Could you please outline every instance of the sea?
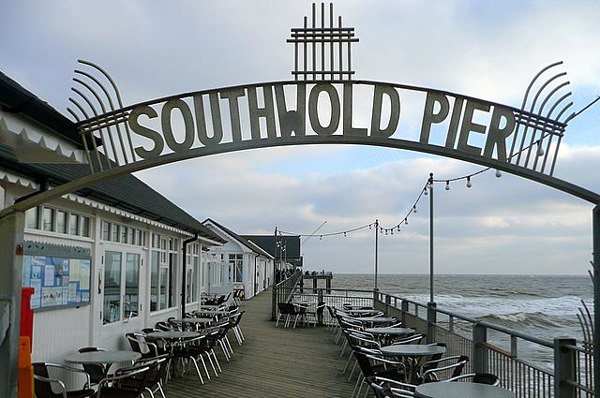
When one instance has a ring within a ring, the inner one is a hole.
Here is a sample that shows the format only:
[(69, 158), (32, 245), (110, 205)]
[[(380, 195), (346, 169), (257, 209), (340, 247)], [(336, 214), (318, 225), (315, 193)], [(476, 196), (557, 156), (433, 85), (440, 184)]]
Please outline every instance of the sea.
[[(569, 336), (582, 341), (584, 336), (578, 317), (579, 308), (583, 309), (582, 300), (586, 303), (593, 317), (593, 291), (592, 282), (589, 276), (535, 275), (464, 275), (436, 275), (434, 282), (435, 301), (438, 307), (520, 331), (536, 337), (552, 340), (556, 337)], [(424, 303), (429, 302), (429, 275), (379, 274), (378, 279), (378, 287), (380, 291)], [(518, 340), (519, 357), (549, 369), (553, 362), (553, 353), (551, 349), (521, 340)], [(335, 274), (332, 283), (334, 289), (358, 289), (373, 290), (374, 278), (372, 274)], [(503, 333), (489, 333), (488, 338), (491, 343), (505, 350), (510, 351), (510, 339)], [(455, 329), (470, 338), (470, 326), (458, 322)]]

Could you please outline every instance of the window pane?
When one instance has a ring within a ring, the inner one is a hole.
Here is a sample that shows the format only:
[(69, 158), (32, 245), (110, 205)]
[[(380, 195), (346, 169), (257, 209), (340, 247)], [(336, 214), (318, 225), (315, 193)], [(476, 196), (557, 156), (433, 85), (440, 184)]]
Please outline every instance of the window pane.
[(137, 239), (138, 245), (143, 246), (145, 246), (145, 232), (138, 230), (137, 233)]
[(42, 217), (43, 229), (45, 231), (54, 231), (54, 209), (48, 208), (44, 208), (43, 211), (43, 219)]
[(69, 233), (72, 235), (78, 235), (79, 233), (79, 215), (75, 214), (70, 214), (69, 229)]
[(127, 237), (128, 239), (128, 227), (124, 226), (121, 226), (121, 235), (120, 242), (123, 243), (128, 243)]
[(26, 211), (26, 222), (27, 228), (38, 229), (38, 207), (34, 207)]
[(102, 239), (106, 241), (109, 241), (110, 239), (110, 223), (106, 222), (107, 221), (102, 221)]
[(198, 298), (197, 290), (198, 280), (198, 274), (199, 270), (198, 263), (199, 261), (198, 257), (194, 257), (193, 260), (193, 270), (192, 291), (192, 301), (196, 301)]
[(134, 317), (138, 315), (139, 301), (139, 278), (140, 254), (132, 254), (128, 253), (126, 259), (125, 291), (124, 314), (124, 319), (129, 319), (130, 317)]
[(119, 242), (119, 225), (115, 224), (112, 224), (111, 229), (111, 241), (115, 242)]
[(120, 308), (121, 286), (121, 253), (117, 252), (105, 251), (105, 258), (104, 289), (104, 324), (115, 322), (120, 320)]
[(150, 305), (151, 307), (151, 311), (155, 311), (158, 310), (158, 294), (159, 282), (158, 278), (159, 268), (159, 253), (156, 251), (152, 251), (151, 256), (151, 301)]
[(62, 233), (67, 233), (67, 213), (61, 210), (57, 211), (57, 232)]
[(160, 303), (160, 309), (164, 309), (167, 308), (167, 288), (169, 280), (168, 270), (169, 269), (164, 267), (160, 269), (160, 293), (159, 297)]
[(89, 217), (82, 216), (81, 219), (81, 224), (82, 222), (81, 229), (81, 235), (85, 237), (90, 237), (90, 221)]
[(187, 269), (186, 272), (186, 303), (188, 303), (192, 302), (192, 288), (193, 280), (192, 269)]
[(175, 274), (177, 267), (177, 255), (170, 253), (169, 256), (169, 293), (170, 291), (169, 300), (169, 308), (176, 305), (176, 289), (175, 285), (177, 278)]
[(135, 241), (136, 235), (136, 230), (133, 228), (129, 228), (128, 241), (128, 243), (132, 244), (132, 245), (136, 243), (136, 239)]

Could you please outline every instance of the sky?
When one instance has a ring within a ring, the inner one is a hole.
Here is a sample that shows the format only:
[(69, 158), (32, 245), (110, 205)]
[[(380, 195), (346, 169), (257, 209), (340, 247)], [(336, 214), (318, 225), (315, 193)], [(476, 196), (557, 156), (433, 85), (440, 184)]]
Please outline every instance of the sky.
[[(310, 12), (310, 1), (232, 1), (34, 1), (4, 2), (0, 16), (0, 70), (65, 114), (77, 59), (87, 59), (104, 67), (117, 82), (126, 105), (168, 95), (239, 84), (292, 79), (293, 47), (285, 42), (292, 28), (301, 26), (303, 17)], [(568, 77), (576, 111), (600, 95), (600, 52), (596, 51), (600, 36), (600, 4), (596, 1), (553, 2), (541, 1), (343, 1), (335, 1), (335, 13), (343, 16), (345, 25), (354, 26), (360, 42), (353, 46), (353, 64), (357, 78), (432, 87), (518, 107), (528, 82), (543, 66), (562, 59)], [(199, 220), (210, 217), (241, 234), (271, 233), (276, 229), (308, 234), (327, 220), (320, 233), (346, 230), (378, 220), (386, 227), (395, 225), (408, 213), (431, 171), (442, 180), (478, 171), (481, 167), (455, 160), (398, 150), (361, 146), (332, 146), (320, 145), (253, 150), (190, 160), (143, 171), (135, 174)], [(441, 184), (435, 187), (435, 263), (437, 273), (540, 274), (586, 274), (591, 260), (591, 204), (552, 189), (505, 173), (497, 179), (492, 171), (474, 177), (471, 189), (462, 182), (453, 183), (447, 192)], [(600, 109), (598, 104), (571, 121), (560, 151), (555, 176), (600, 193), (600, 142), (597, 125)], [(347, 235), (320, 239), (314, 236), (302, 245), (306, 268), (337, 272), (372, 273), (374, 261), (374, 232), (367, 229)], [(428, 197), (423, 197), (401, 233), (380, 237), (380, 273), (426, 273), (428, 269)]]

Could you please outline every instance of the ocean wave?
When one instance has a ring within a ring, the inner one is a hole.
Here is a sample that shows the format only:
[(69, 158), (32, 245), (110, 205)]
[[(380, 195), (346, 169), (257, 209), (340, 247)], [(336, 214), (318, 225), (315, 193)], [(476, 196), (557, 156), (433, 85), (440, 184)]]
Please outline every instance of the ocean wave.
[[(436, 295), (435, 298), (438, 307), (473, 317), (481, 318), (486, 316), (505, 317), (510, 317), (514, 319), (530, 314), (540, 314), (546, 316), (570, 316), (575, 317), (581, 304), (581, 298), (576, 296), (566, 296), (554, 298), (535, 299), (517, 298), (481, 297), (466, 297), (459, 294), (447, 294), (445, 295)], [(428, 295), (422, 294), (407, 296), (411, 300), (424, 303), (428, 301)]]

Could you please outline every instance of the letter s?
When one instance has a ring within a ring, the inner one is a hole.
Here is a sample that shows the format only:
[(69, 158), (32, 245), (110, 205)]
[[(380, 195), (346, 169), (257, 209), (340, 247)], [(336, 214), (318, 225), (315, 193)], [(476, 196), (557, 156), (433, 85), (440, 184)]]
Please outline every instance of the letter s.
[(147, 106), (138, 106), (131, 111), (128, 122), (133, 132), (141, 136), (148, 138), (154, 142), (154, 148), (148, 151), (141, 146), (135, 148), (135, 152), (141, 157), (145, 159), (160, 156), (164, 148), (164, 141), (160, 134), (156, 131), (144, 126), (141, 126), (138, 121), (139, 115), (146, 115), (150, 119), (158, 117), (157, 113), (152, 107), (145, 105)]

